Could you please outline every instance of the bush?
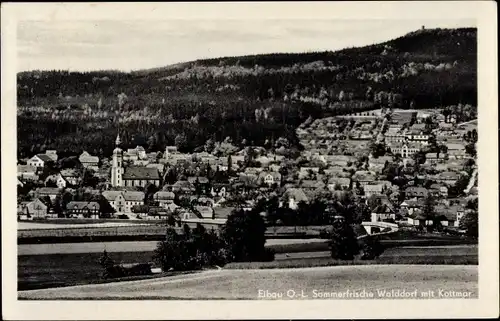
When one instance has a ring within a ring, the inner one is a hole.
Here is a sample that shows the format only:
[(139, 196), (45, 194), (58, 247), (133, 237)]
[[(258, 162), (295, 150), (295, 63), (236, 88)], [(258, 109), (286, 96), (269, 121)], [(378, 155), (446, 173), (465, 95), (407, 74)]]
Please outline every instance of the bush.
[(222, 231), (222, 236), (229, 252), (231, 256), (232, 260), (239, 262), (244, 261), (260, 261), (267, 257), (270, 254), (266, 254), (265, 247), (266, 238), (265, 237), (266, 228), (264, 220), (258, 211), (249, 211), (237, 210), (230, 215)]
[(332, 258), (336, 259), (347, 260), (352, 260), (359, 252), (359, 247), (357, 238), (352, 227), (347, 223), (343, 220), (334, 220), (331, 236), (330, 249)]
[(378, 237), (367, 235), (363, 240), (361, 247), (361, 253), (362, 251), (361, 258), (363, 260), (372, 260), (376, 258), (382, 254), (384, 249), (379, 240)]

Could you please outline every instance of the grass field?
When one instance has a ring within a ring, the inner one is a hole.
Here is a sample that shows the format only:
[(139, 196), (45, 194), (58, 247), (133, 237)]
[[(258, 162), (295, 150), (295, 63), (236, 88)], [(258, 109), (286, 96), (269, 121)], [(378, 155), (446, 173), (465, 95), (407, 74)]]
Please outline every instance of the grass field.
[[(277, 251), (276, 260), (271, 262), (230, 263), (224, 268), (231, 269), (252, 269), (296, 267), (330, 266), (351, 264), (461, 264), (465, 265), (478, 264), (477, 246), (457, 246), (456, 247), (422, 248), (399, 248), (387, 249), (378, 260), (370, 261), (357, 260), (353, 261), (337, 261), (330, 258), (328, 251), (316, 252), (307, 252)], [(101, 268), (98, 262), (101, 251), (93, 253), (77, 253), (34, 255), (24, 255), (18, 256), (18, 286), (19, 290), (26, 289), (45, 288), (97, 282), (101, 282)], [(123, 252), (110, 252), (111, 258), (117, 263), (128, 263), (151, 262), (153, 253), (149, 251)], [(294, 249), (300, 248), (304, 244), (288, 244), (289, 248)], [(290, 253), (291, 258), (285, 258), (283, 253)], [(285, 245), (277, 246), (282, 250), (286, 249)], [(316, 246), (321, 243), (314, 244), (310, 246)]]
[[(69, 243), (35, 244), (18, 244), (18, 255), (34, 255), (57, 254), (86, 253), (99, 253), (105, 250), (109, 252), (144, 252), (153, 251), (156, 247), (158, 241), (125, 241), (121, 242), (97, 242)], [(301, 252), (327, 250), (328, 246), (323, 239), (268, 239), (265, 246), (274, 249), (277, 253), (292, 252)]]
[[(424, 291), (469, 291), (471, 298), (477, 298), (478, 285), (477, 266), (446, 266), (436, 265), (432, 266), (412, 265), (379, 265), (375, 266), (346, 266), (299, 269), (228, 270), (208, 271), (187, 275), (148, 280), (48, 289), (18, 292), (19, 299), (63, 299), (67, 300), (96, 299), (233, 299), (266, 299), (259, 295), (259, 291), (269, 291), (282, 294), (282, 299), (317, 299), (317, 293), (359, 292), (363, 290), (374, 294), (374, 298), (381, 298), (379, 291), (387, 290)], [(303, 293), (308, 296), (286, 296), (292, 289), (296, 294)]]

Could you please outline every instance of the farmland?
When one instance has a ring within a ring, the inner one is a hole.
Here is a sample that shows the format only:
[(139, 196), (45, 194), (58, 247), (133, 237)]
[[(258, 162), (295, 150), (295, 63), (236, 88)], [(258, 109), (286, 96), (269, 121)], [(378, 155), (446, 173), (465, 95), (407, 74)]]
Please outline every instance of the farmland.
[[(329, 252), (321, 251), (298, 252), (294, 253), (294, 249), (315, 248), (322, 246), (324, 242), (295, 243), (283, 244), (292, 240), (274, 240), (266, 246), (276, 249), (276, 261), (269, 262), (231, 263), (225, 267), (229, 269), (250, 269), (325, 266), (356, 264), (461, 264), (467, 265), (478, 263), (477, 252), (477, 246), (423, 247), (411, 247), (387, 249), (376, 261), (365, 261), (361, 260), (349, 261), (340, 261), (331, 259)], [(61, 244), (55, 244), (51, 249), (42, 244), (37, 255), (22, 255), (18, 256), (19, 289), (26, 289), (43, 288), (100, 282), (101, 268), (97, 262), (104, 247), (102, 243), (91, 243), (90, 248), (94, 253), (69, 253), (75, 250), (69, 247), (65, 254), (40, 254), (43, 249), (48, 253), (53, 253), (54, 249), (60, 248)], [(155, 242), (143, 242), (139, 244), (125, 242), (116, 246), (117, 242), (105, 245), (115, 263), (128, 263), (151, 262)], [(114, 252), (119, 249), (122, 252)]]
[[(470, 292), (472, 298), (477, 298), (478, 284), (477, 286), (478, 275), (477, 266), (466, 266), (456, 265), (452, 266), (382, 265), (375, 266), (352, 266), (288, 269), (230, 270), (204, 271), (196, 274), (157, 279), (125, 282), (28, 291), (19, 292), (19, 299), (162, 299), (259, 299), (259, 290), (265, 290), (277, 293), (284, 293), (283, 299), (314, 299), (313, 291), (327, 292), (358, 291), (364, 290), (378, 295), (380, 290), (433, 291), (451, 291)], [(304, 292), (307, 297), (287, 297), (286, 293), (291, 289), (298, 293)]]

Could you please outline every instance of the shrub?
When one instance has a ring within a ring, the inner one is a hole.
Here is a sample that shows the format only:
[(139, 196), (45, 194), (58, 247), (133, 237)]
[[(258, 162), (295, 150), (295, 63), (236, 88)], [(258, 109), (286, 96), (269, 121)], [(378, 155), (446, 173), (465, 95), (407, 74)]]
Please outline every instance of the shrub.
[(352, 260), (359, 252), (359, 247), (358, 242), (356, 236), (352, 227), (343, 220), (334, 220), (331, 236), (330, 249), (332, 258), (336, 259), (347, 260)]
[(376, 258), (382, 254), (384, 249), (379, 240), (378, 237), (367, 235), (363, 240), (361, 247), (361, 253), (362, 251), (361, 258), (363, 260), (372, 260)]

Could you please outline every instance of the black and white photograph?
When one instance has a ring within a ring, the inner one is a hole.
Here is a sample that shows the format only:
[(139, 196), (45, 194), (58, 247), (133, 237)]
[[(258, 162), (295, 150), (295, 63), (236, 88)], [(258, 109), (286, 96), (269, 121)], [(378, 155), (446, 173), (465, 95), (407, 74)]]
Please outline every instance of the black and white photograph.
[[(266, 301), (266, 310), (309, 302), (339, 309), (347, 303), (355, 310), (365, 304), (402, 304), (417, 313), (456, 316), (468, 313), (465, 307), (486, 299), (489, 308), (470, 310), (498, 314), (498, 275), (484, 279), (482, 268), (498, 268), (498, 189), (497, 118), (498, 108), (496, 88), (482, 82), (488, 74), (479, 72), (483, 57), (491, 81), (496, 81), (496, 55), (479, 47), (492, 37), (481, 36), (481, 30), (496, 30), (496, 15), (481, 19), (477, 14), (495, 8), (463, 2), (472, 6), (470, 13), (459, 4), (435, 2), (448, 12), (428, 12), (409, 19), (413, 4), (377, 3), (389, 11), (383, 19), (364, 14), (335, 14), (329, 3), (313, 3), (302, 15), (296, 2), (294, 14), (286, 15), (287, 3), (210, 3), (137, 4), (137, 15), (129, 4), (40, 4), (31, 17), (11, 3), (14, 18), (2, 24), (2, 66), (9, 64), (10, 96), (8, 102), (2, 85), (2, 128), (9, 108), (11, 123), (2, 135), (2, 151), (13, 151), (7, 167), (2, 153), (2, 204), (7, 197), (14, 206), (2, 209), (2, 227), (7, 216), (11, 236), (2, 239), (2, 249), (12, 248), (13, 291), (9, 299), (23, 305), (109, 301), (126, 309), (130, 301), (162, 305), (185, 300), (182, 310), (196, 310), (196, 301), (258, 304)], [(4, 54), (7, 25), (13, 30), (8, 54)], [(364, 10), (358, 3), (331, 3), (356, 8)], [(258, 13), (244, 20), (245, 7)], [(57, 304), (43, 314), (53, 319)], [(74, 310), (73, 318), (82, 318), (87, 311)], [(198, 16), (181, 15), (188, 10), (198, 11)], [(453, 304), (455, 310), (444, 308), (443, 304)], [(391, 6), (403, 14), (391, 14)], [(282, 12), (273, 19), (269, 12)]]

